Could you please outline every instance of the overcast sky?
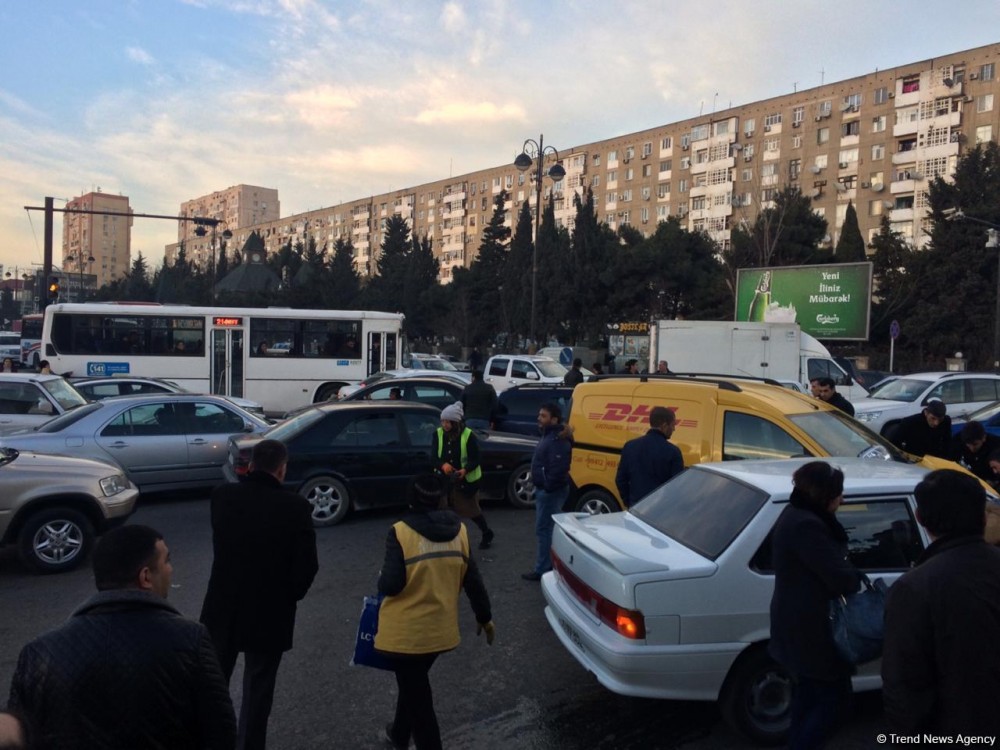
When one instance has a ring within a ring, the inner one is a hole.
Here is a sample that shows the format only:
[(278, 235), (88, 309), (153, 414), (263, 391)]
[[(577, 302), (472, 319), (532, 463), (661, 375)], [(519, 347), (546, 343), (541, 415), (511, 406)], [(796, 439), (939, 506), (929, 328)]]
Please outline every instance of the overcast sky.
[[(869, 0), (683, 3), (664, 0), (517, 0), (503, 1), (371, 0), (2, 0), (0, 12), (0, 261), (8, 270), (42, 262), (42, 213), (23, 210), (50, 195), (61, 201), (94, 190), (127, 195), (136, 213), (175, 214), (184, 200), (242, 183), (278, 188), (283, 216), (510, 162), (526, 139), (544, 133), (546, 143), (564, 149), (748, 102), (1000, 41), (1000, 5), (994, 0), (963, 0), (954, 12), (939, 2), (874, 3)], [(140, 250), (153, 267), (162, 263), (164, 245), (177, 240), (174, 222), (136, 219), (133, 229), (133, 256)], [(55, 262), (61, 261), (61, 219), (57, 214)]]

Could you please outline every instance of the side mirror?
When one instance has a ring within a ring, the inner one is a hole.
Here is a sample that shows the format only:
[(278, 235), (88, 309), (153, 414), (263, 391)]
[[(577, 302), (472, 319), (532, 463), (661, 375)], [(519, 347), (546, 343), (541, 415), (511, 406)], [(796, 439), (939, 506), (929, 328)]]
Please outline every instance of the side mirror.
[(526, 379), (531, 380), (539, 380), (540, 378), (539, 374), (535, 370), (530, 370), (526, 372)]

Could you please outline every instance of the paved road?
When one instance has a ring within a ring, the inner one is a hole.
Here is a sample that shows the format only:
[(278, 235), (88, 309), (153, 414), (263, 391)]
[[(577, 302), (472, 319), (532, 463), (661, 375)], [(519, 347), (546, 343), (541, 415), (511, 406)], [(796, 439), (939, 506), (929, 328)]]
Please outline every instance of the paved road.
[[(494, 549), (477, 555), (492, 599), (498, 639), (492, 648), (476, 635), (471, 609), (463, 602), (461, 647), (439, 659), (431, 674), (445, 747), (455, 750), (548, 749), (629, 750), (682, 747), (700, 750), (751, 748), (722, 723), (712, 704), (642, 700), (618, 696), (605, 690), (568, 655), (548, 627), (538, 586), (519, 579), (533, 558), (533, 514), (495, 505), (485, 509), (498, 534)], [(381, 748), (380, 729), (392, 718), (396, 686), (390, 673), (348, 666), (363, 595), (374, 592), (386, 531), (398, 515), (395, 511), (356, 514), (339, 526), (318, 531), (321, 572), (299, 611), (295, 647), (283, 660), (270, 727), (271, 750), (354, 749)], [(92, 580), (86, 568), (58, 576), (35, 576), (22, 569), (10, 549), (0, 553), (0, 690), (5, 694), (21, 644), (60, 622), (92, 591)], [(212, 558), (207, 500), (186, 499), (143, 501), (133, 521), (152, 525), (163, 533), (172, 552), (175, 574), (171, 600), (184, 614), (198, 616)], [(884, 729), (878, 695), (868, 694), (857, 703), (853, 721), (837, 739), (837, 748), (875, 748), (875, 735)], [(234, 701), (240, 701), (239, 670), (232, 683)]]

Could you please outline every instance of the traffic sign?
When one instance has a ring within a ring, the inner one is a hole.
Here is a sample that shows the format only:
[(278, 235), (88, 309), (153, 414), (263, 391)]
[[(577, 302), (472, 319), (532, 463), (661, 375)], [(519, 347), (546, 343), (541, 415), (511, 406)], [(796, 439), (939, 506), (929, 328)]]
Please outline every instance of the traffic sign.
[(893, 320), (890, 325), (890, 338), (894, 340), (898, 338), (900, 334), (900, 325), (897, 320)]

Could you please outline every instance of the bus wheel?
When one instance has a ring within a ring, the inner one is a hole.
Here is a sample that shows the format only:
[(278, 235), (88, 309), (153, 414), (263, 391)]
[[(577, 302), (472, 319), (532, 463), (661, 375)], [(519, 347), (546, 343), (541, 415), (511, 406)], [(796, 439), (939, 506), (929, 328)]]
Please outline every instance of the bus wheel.
[(320, 527), (331, 526), (340, 522), (347, 514), (350, 507), (350, 500), (347, 488), (341, 481), (327, 476), (320, 476), (309, 480), (300, 488), (299, 492), (312, 506), (312, 518), (314, 526)]

